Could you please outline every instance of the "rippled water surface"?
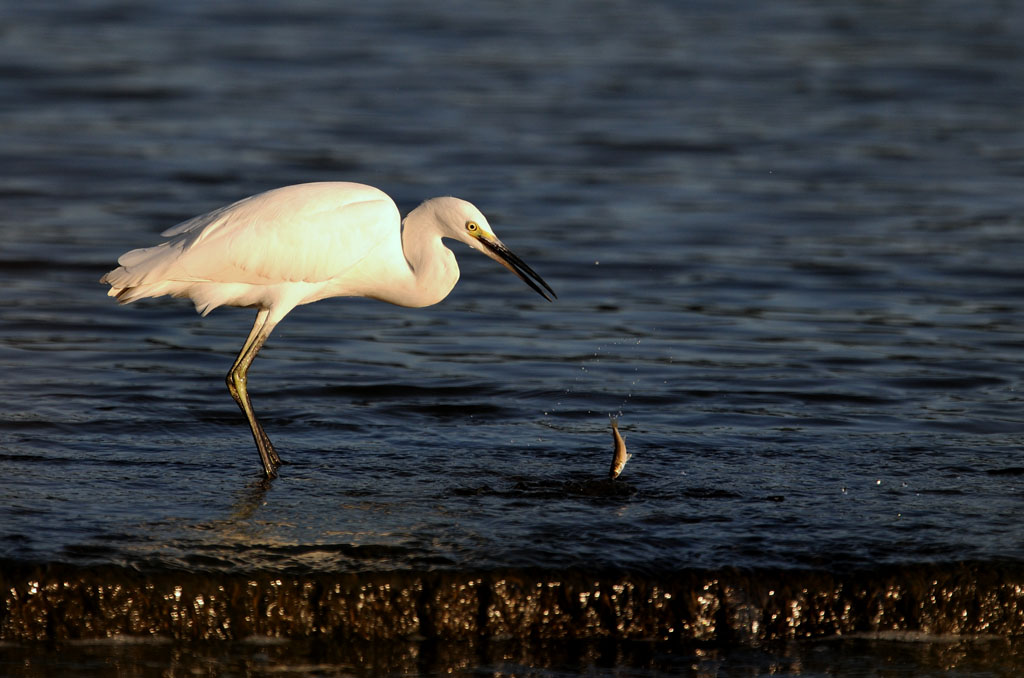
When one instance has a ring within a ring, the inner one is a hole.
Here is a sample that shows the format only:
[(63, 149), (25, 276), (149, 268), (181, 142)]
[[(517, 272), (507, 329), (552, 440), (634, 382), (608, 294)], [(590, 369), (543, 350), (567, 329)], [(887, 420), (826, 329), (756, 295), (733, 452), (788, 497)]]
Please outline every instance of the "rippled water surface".
[[(108, 564), (210, 571), (354, 572), (609, 568), (655, 574), (686, 568), (808, 568), (835, 572), (880, 565), (1024, 561), (1024, 191), (1024, 12), (1012, 3), (584, 3), (467, 3), (185, 2), (0, 2), (0, 406), (0, 557), (12, 563)], [(222, 379), (254, 318), (251, 310), (221, 309), (201, 319), (186, 301), (159, 299), (118, 307), (97, 281), (126, 249), (156, 244), (161, 230), (198, 213), (275, 186), (319, 180), (357, 180), (387, 190), (405, 213), (426, 197), (453, 194), (478, 204), (504, 240), (549, 282), (560, 298), (550, 305), (501, 268), (457, 244), (463, 280), (444, 303), (417, 311), (364, 300), (329, 300), (296, 309), (277, 329), (249, 375), (255, 406), (287, 465), (271, 486), (260, 482), (258, 454)], [(617, 415), (633, 457), (618, 481), (609, 483), (609, 415)], [(796, 662), (792, 675), (834, 675), (838, 669)], [(560, 675), (560, 663), (539, 663), (538, 675)], [(742, 676), (770, 671), (759, 659)]]

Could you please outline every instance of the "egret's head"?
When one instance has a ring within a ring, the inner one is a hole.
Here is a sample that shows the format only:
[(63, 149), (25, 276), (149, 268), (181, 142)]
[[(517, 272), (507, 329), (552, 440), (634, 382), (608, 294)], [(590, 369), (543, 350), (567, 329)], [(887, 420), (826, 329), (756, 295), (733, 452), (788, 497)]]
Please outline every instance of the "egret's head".
[(557, 296), (546, 282), (497, 238), (484, 215), (471, 203), (457, 198), (447, 197), (433, 199), (424, 204), (432, 209), (442, 231), (442, 236), (459, 240), (497, 261), (514, 273), (539, 294), (550, 302)]

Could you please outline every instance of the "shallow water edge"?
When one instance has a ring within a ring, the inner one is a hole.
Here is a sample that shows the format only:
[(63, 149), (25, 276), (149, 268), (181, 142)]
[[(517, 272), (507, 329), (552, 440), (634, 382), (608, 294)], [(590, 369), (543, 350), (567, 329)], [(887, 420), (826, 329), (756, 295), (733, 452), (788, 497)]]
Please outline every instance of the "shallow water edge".
[(469, 572), (316, 573), (297, 575), (274, 573), (206, 573), (103, 565), (87, 566), (7, 562), (0, 567), (0, 587), (3, 591), (0, 641), (81, 641), (133, 636), (181, 641), (240, 640), (256, 638), (390, 641), (404, 639), (602, 639), (724, 643), (756, 646), (770, 642), (862, 634), (980, 635), (1006, 638), (1020, 636), (1024, 626), (1024, 566), (1018, 563), (975, 562), (893, 566), (842, 573), (773, 569), (682, 570), (660, 574), (579, 570), (551, 571), (516, 569)]

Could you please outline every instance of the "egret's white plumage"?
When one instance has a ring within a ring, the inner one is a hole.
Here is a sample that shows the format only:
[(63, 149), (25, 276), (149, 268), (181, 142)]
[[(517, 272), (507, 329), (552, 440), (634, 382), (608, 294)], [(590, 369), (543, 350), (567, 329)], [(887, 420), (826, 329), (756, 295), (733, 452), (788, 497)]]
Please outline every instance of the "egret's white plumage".
[(168, 240), (154, 247), (131, 250), (117, 259), (120, 266), (100, 279), (111, 286), (108, 292), (122, 303), (166, 295), (190, 298), (202, 316), (222, 305), (258, 308), (256, 321), (227, 378), (228, 388), (248, 419), (267, 477), (274, 477), (280, 459), (252, 411), (246, 387), (247, 369), (274, 327), (296, 306), (339, 295), (368, 297), (403, 306), (420, 307), (435, 304), (447, 296), (460, 276), (454, 255), (442, 242), (443, 237), (460, 240), (506, 266), (546, 299), (555, 294), (543, 280), (499, 241), (481, 212), (469, 202), (450, 197), (435, 198), (422, 203), (402, 221), (394, 201), (379, 189), (354, 183), (328, 182), (287, 186), (262, 193), (186, 221), (163, 232)]

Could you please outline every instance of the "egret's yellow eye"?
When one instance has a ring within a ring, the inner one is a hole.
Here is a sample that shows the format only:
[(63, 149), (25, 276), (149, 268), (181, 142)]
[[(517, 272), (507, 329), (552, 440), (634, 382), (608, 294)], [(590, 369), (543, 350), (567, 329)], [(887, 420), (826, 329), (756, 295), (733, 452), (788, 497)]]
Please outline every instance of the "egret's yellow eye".
[(475, 233), (479, 231), (479, 227), (477, 223), (473, 221), (466, 222), (466, 230), (470, 233)]

